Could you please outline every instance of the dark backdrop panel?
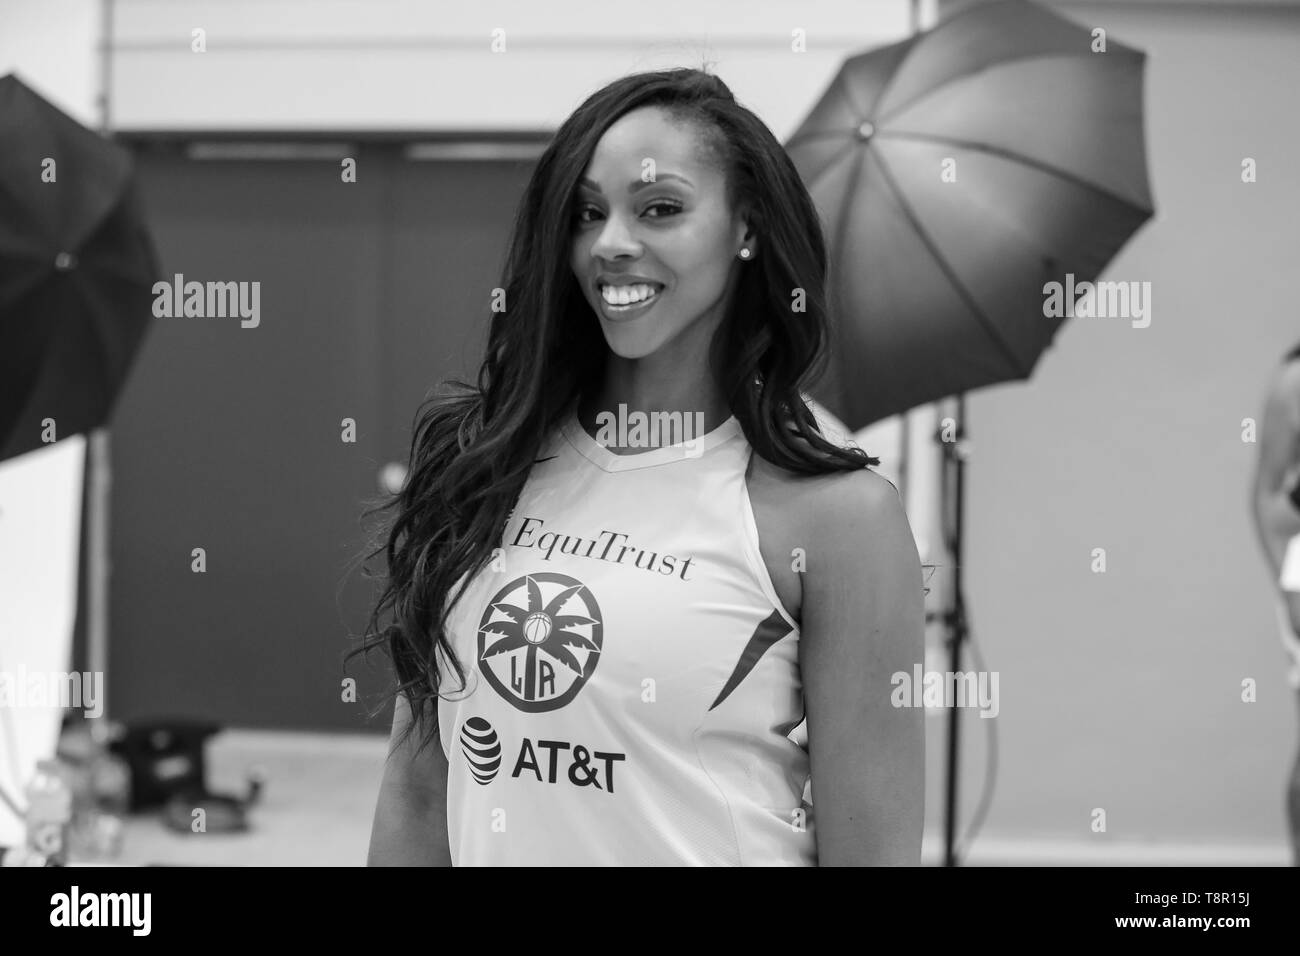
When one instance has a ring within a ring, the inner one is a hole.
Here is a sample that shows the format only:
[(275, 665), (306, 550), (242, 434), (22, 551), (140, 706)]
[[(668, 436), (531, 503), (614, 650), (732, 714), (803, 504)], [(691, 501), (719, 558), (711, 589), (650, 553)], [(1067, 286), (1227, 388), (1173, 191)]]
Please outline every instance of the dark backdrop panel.
[[(377, 592), (357, 567), (366, 546), (361, 511), (379, 494), (378, 472), (386, 461), (407, 462), (412, 414), (432, 384), (449, 376), (472, 379), (485, 338), (483, 319), (526, 168), (514, 163), (405, 163), (392, 145), (363, 148), (358, 183), (340, 184), (336, 161), (193, 161), (173, 152), (141, 152), (140, 176), (165, 275), (200, 281), (261, 281), (261, 325), (242, 329), (238, 318), (157, 319), (117, 408), (112, 425), (111, 580), (109, 690), (114, 717), (195, 716), (248, 727), (386, 731), (392, 708), (367, 718), (387, 679), (381, 658), (343, 668), (343, 655), (362, 628)], [(359, 681), (360, 701), (343, 702), (340, 683), (346, 674)], [(340, 441), (345, 416), (357, 420), (357, 443)], [(191, 550), (206, 549), (207, 572), (191, 571)]]
[(403, 162), (396, 165), (385, 192), (385, 221), (391, 225), (391, 248), (385, 257), (387, 301), (382, 324), (384, 340), (384, 414), (389, 425), (395, 458), (405, 463), (411, 436), (412, 416), (428, 391), (437, 383), (454, 377), (473, 384), (486, 347), (492, 290), (500, 284), (509, 229), (532, 164), (496, 162)]

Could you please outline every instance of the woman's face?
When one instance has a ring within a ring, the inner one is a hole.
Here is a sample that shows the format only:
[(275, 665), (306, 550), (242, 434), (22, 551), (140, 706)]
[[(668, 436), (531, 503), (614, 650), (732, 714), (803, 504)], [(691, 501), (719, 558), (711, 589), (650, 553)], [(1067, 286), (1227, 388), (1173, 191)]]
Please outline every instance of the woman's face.
[[(697, 157), (697, 135), (692, 125), (675, 126), (661, 108), (645, 107), (622, 116), (601, 137), (574, 197), (572, 227), (572, 267), (584, 295), (597, 316), (610, 349), (622, 358), (637, 359), (653, 355), (669, 344), (704, 349), (722, 314), (746, 231), (745, 223), (726, 206), (724, 173)], [(644, 303), (629, 302), (632, 293), (645, 294), (644, 283), (656, 290)], [(608, 282), (617, 294), (605, 291)]]

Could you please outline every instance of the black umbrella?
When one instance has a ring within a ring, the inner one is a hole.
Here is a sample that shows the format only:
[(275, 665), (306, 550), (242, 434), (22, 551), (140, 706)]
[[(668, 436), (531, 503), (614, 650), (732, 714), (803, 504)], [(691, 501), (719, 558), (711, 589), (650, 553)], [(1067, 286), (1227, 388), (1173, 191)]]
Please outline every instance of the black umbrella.
[(10, 74), (0, 78), (0, 461), (43, 446), (43, 420), (53, 419), (59, 440), (106, 423), (152, 317), (152, 283), (159, 278), (154, 249), (143, 221), (132, 182), (132, 161), (126, 150), (76, 122)]
[(1153, 212), (1145, 155), (1142, 88), (1145, 54), (1107, 38), (1105, 52), (1097, 52), (1091, 31), (1025, 0), (1003, 0), (974, 6), (907, 40), (850, 58), (786, 146), (824, 219), (832, 254), (830, 304), (834, 331), (830, 365), (812, 394), (854, 430), (908, 409), (980, 386), (1028, 378), (1065, 319), (1044, 316), (1044, 284), (1091, 281)]

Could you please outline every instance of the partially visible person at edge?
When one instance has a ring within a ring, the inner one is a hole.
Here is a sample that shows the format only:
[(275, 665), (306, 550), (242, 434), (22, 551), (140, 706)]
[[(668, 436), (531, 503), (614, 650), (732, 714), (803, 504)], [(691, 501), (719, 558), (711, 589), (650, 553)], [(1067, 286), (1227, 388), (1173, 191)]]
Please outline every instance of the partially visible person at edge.
[[(1300, 533), (1300, 344), (1284, 356), (1269, 382), (1258, 438), (1259, 452), (1253, 486), (1252, 511), (1256, 532), (1265, 554), (1277, 597), (1276, 616), (1282, 644), (1290, 658), (1289, 680), (1300, 706), (1300, 541), (1292, 555), (1292, 562), (1286, 562), (1290, 540)], [(1298, 752), (1292, 767), (1285, 800), (1294, 865), (1300, 866), (1300, 756)], [(1289, 589), (1283, 586), (1284, 564), (1287, 576), (1292, 582)]]
[[(476, 387), (463, 383), (422, 406), (414, 431), (409, 471), (384, 542), (388, 581), (357, 654), (378, 646), (390, 654), (398, 680), (391, 743), (374, 817), (369, 863), (463, 865), (918, 865), (924, 805), (924, 709), (891, 705), (892, 677), (923, 661), (923, 579), (918, 554), (897, 489), (858, 446), (827, 440), (802, 393), (825, 364), (827, 254), (818, 214), (792, 162), (770, 131), (715, 75), (680, 69), (627, 76), (595, 92), (563, 123), (538, 162), (519, 206), (503, 280), (505, 311), (494, 315)], [(614, 443), (606, 427), (619, 417), (681, 412), (681, 440)]]

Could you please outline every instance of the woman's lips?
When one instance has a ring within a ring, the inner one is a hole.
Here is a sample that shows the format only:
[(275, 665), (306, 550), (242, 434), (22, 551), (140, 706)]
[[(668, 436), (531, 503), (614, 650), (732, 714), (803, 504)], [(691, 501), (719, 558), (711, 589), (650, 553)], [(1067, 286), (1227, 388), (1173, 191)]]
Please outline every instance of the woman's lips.
[(641, 315), (655, 305), (665, 290), (663, 286), (657, 286), (652, 294), (644, 299), (624, 305), (612, 304), (607, 301), (598, 288), (598, 296), (602, 312), (608, 320), (615, 321)]

